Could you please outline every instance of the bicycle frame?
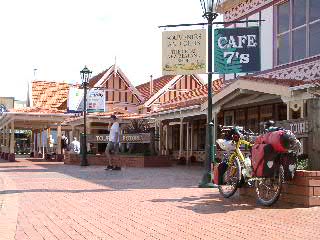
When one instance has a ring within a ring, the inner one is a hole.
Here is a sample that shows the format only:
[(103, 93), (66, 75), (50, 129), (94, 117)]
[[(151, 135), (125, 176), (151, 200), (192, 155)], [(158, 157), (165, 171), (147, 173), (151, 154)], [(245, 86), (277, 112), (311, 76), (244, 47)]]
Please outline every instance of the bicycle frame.
[(241, 139), (239, 139), (236, 143), (236, 147), (233, 153), (230, 155), (228, 163), (229, 166), (233, 164), (233, 159), (236, 157), (238, 157), (240, 162), (242, 162), (243, 163), (245, 158), (241, 150), (240, 151), (240, 146), (243, 145), (250, 147), (254, 145), (253, 144), (245, 140)]

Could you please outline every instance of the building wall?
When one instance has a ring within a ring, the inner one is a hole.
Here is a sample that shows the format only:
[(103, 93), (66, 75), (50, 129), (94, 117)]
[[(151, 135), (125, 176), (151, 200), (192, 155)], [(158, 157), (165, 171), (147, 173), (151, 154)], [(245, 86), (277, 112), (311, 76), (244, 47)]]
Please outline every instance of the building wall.
[(0, 105), (4, 105), (6, 108), (7, 109), (13, 109), (14, 107), (14, 98), (12, 97), (0, 97)]
[(115, 109), (120, 109), (127, 110), (130, 112), (137, 112), (137, 107), (139, 103), (139, 102), (137, 98), (129, 89), (125, 81), (117, 74), (113, 74), (106, 82), (105, 84), (106, 90), (106, 111), (112, 111)]
[[(271, 69), (273, 68), (274, 41), (273, 38), (274, 22), (273, 15), (274, 13), (272, 4), (271, 6), (264, 8), (259, 9), (259, 8), (254, 11), (246, 11), (247, 15), (246, 15), (236, 20), (266, 20), (261, 22), (239, 23), (228, 25), (227, 28), (246, 27), (256, 26), (260, 26), (261, 42), (261, 71)], [(247, 75), (244, 73), (241, 74), (227, 74), (224, 76), (226, 80), (234, 79), (235, 77)], [(225, 21), (228, 19), (225, 15)]]
[(200, 87), (200, 85), (197, 80), (195, 80), (192, 76), (188, 75), (189, 76), (185, 76), (178, 81), (177, 82), (173, 87), (172, 89), (171, 89), (160, 97), (158, 101), (158, 103), (163, 103), (171, 100), (183, 93), (199, 87)]

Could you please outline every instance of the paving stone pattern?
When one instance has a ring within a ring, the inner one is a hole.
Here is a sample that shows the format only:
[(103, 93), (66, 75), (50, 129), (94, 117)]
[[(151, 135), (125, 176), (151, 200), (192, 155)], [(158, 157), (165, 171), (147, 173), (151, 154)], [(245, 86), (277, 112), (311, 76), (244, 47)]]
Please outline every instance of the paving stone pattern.
[[(13, 186), (7, 185), (6, 190), (1, 192), (7, 196), (14, 195), (19, 197), (15, 204), (18, 212), (14, 239), (29, 239), (33, 240), (44, 239), (66, 239), (70, 240), (91, 239), (175, 239), (238, 239), (320, 239), (319, 223), (320, 219), (320, 208), (301, 208), (290, 205), (276, 205), (270, 209), (256, 205), (255, 199), (234, 197), (230, 199), (221, 199), (217, 189), (204, 189), (196, 187), (202, 176), (202, 169), (198, 167), (142, 168), (125, 168), (120, 171), (105, 171), (102, 166), (81, 167), (56, 163), (32, 162), (21, 159), (14, 163), (0, 162), (0, 176), (11, 179)], [(6, 223), (6, 217), (1, 213), (1, 223)], [(0, 231), (5, 231), (2, 227)]]

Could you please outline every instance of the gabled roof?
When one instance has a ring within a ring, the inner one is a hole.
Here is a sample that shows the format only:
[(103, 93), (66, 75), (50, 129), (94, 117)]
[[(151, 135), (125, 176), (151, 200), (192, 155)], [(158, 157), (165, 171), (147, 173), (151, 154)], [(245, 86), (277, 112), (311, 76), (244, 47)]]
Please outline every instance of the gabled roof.
[(65, 110), (65, 104), (64, 104), (67, 100), (70, 87), (74, 86), (76, 87), (79, 85), (74, 85), (66, 83), (60, 82), (38, 81), (33, 81), (32, 84), (32, 96), (33, 106), (36, 110), (37, 108), (42, 109), (54, 109)]
[(118, 74), (119, 76), (124, 82), (130, 91), (137, 97), (138, 101), (143, 102), (144, 100), (143, 96), (141, 94), (132, 84), (121, 69), (117, 66), (116, 65), (112, 65), (112, 66), (100, 73), (93, 77), (89, 80), (89, 86), (92, 87), (100, 87), (104, 85), (113, 74)]
[[(153, 82), (153, 92), (154, 93), (150, 94), (150, 81), (141, 85), (137, 86), (137, 89), (141, 92), (145, 99), (145, 107), (149, 107), (153, 102), (164, 94), (176, 84), (184, 75), (166, 75), (159, 78), (152, 80)], [(201, 79), (198, 75), (192, 75), (192, 77), (198, 81), (200, 85), (204, 85)]]
[[(173, 99), (162, 104), (158, 110), (156, 110), (156, 112), (165, 111), (173, 109), (178, 109), (185, 108), (193, 106), (200, 105), (206, 101), (207, 101), (208, 90), (208, 86), (207, 84), (192, 90), (188, 92), (182, 94)], [(212, 88), (213, 94), (215, 94), (219, 92), (223, 87), (224, 86), (223, 79), (217, 79), (212, 82)]]
[(145, 99), (145, 101), (149, 100), (150, 98), (167, 84), (176, 76), (172, 75), (167, 75), (153, 80), (153, 94), (150, 95), (150, 81), (137, 86), (138, 91), (140, 92)]

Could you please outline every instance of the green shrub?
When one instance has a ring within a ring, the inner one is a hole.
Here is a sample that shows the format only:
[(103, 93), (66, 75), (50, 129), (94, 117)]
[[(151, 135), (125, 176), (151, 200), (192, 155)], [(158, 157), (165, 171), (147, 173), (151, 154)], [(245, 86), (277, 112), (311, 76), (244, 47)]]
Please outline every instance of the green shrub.
[(297, 170), (309, 170), (310, 165), (309, 162), (308, 155), (306, 154), (302, 154), (298, 156), (297, 163)]

